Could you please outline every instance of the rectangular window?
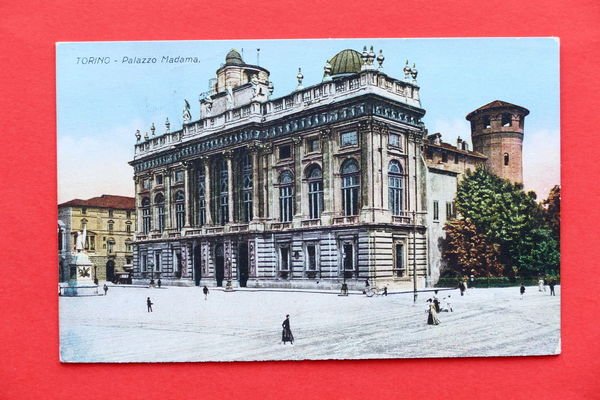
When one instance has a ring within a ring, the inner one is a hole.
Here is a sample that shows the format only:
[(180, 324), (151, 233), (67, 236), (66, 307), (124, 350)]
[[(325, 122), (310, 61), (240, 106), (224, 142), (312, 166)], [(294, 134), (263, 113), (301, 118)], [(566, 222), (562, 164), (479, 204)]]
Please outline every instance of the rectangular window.
[(88, 236), (89, 250), (91, 251), (95, 251), (95, 237), (93, 236)]
[(148, 190), (151, 189), (151, 183), (150, 179), (146, 178), (142, 180), (142, 186), (144, 190)]
[(131, 219), (131, 211), (127, 211), (126, 213), (126, 217), (127, 219)]
[(146, 272), (147, 270), (147, 255), (143, 254), (144, 255), (141, 255), (140, 265), (141, 269), (141, 272)]
[(439, 202), (436, 200), (434, 200), (433, 203), (433, 219), (434, 221), (438, 221), (439, 219)]
[(110, 218), (114, 217), (114, 210), (110, 209), (108, 211), (108, 215)]
[(178, 183), (183, 182), (184, 180), (184, 171), (182, 170), (179, 170), (175, 171), (175, 182)]
[(160, 272), (161, 270), (161, 253), (162, 252), (158, 251), (156, 252), (155, 253), (155, 260), (154, 271), (156, 272)]
[(405, 276), (404, 253), (404, 248), (403, 244), (396, 244), (395, 247), (395, 276), (400, 277), (401, 277)]
[(354, 274), (354, 268), (355, 270), (354, 261), (354, 247), (352, 243), (344, 243), (342, 249), (343, 271), (345, 278), (352, 278)]
[(314, 138), (309, 138), (306, 140), (307, 152), (307, 153), (311, 153), (320, 151), (320, 140), (317, 136), (316, 138), (312, 137)]
[(81, 213), (83, 214), (87, 214), (87, 208), (82, 208)]
[(280, 270), (283, 271), (289, 271), (290, 260), (289, 258), (290, 254), (290, 250), (289, 247), (280, 247)]
[(163, 175), (156, 175), (155, 180), (156, 180), (156, 184), (158, 185), (162, 185), (163, 183)]
[(289, 145), (281, 145), (283, 146), (279, 146), (279, 158), (280, 160), (287, 159), (291, 158), (291, 146)]
[(306, 246), (307, 256), (307, 263), (308, 263), (307, 267), (308, 271), (317, 271), (317, 267), (316, 246), (314, 244), (310, 244)]
[(131, 233), (131, 224), (126, 224), (126, 233)]
[(340, 147), (350, 146), (357, 145), (358, 143), (358, 135), (357, 131), (348, 131), (350, 132), (345, 132), (341, 133), (340, 138)]
[(446, 218), (447, 220), (452, 218), (453, 216), (453, 203), (451, 202), (446, 202)]
[(400, 137), (401, 136), (396, 134), (390, 133), (389, 135), (388, 142), (389, 146), (394, 147), (401, 147)]
[(114, 227), (114, 223), (110, 222), (108, 224), (108, 230), (109, 232), (113, 232)]

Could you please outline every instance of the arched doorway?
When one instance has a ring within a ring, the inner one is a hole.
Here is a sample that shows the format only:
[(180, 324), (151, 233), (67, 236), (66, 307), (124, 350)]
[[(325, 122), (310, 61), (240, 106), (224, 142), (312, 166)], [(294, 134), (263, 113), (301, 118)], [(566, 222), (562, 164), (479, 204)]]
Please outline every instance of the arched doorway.
[(216, 283), (218, 287), (221, 287), (223, 282), (224, 276), (224, 251), (223, 244), (220, 243), (215, 245), (215, 267)]
[(239, 277), (238, 275), (240, 287), (246, 287), (248, 278), (248, 243), (244, 241), (239, 243), (238, 250), (238, 271)]
[(199, 286), (200, 285), (201, 275), (201, 247), (199, 244), (194, 247), (193, 255), (194, 275), (195, 286)]
[(109, 260), (106, 265), (106, 280), (109, 281), (114, 281), (115, 279), (114, 275), (115, 269), (115, 264), (113, 260)]

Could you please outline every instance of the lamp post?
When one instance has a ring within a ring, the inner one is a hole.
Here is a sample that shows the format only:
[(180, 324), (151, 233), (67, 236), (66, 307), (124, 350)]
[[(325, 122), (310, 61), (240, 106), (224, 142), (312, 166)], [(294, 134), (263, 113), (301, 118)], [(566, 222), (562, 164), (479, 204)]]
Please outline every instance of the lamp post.
[(149, 267), (151, 272), (151, 276), (150, 285), (153, 285), (154, 283), (154, 263), (150, 260), (148, 263), (148, 267)]
[(417, 284), (416, 261), (416, 211), (412, 211), (413, 227), (413, 295), (414, 297), (413, 302), (416, 303), (417, 297)]

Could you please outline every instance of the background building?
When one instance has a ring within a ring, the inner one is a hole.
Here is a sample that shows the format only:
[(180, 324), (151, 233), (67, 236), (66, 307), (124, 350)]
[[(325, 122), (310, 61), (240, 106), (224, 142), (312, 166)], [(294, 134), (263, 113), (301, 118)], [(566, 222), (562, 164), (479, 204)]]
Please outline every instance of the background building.
[(71, 254), (75, 252), (75, 240), (78, 232), (82, 231), (85, 227), (87, 232), (85, 248), (88, 255), (94, 266), (95, 279), (114, 281), (121, 277), (126, 282), (130, 277), (132, 258), (132, 243), (136, 219), (134, 198), (121, 196), (103, 195), (86, 200), (76, 199), (58, 205), (59, 227), (59, 260), (60, 266), (59, 277), (60, 281), (68, 281), (74, 271), (70, 271), (69, 266)]

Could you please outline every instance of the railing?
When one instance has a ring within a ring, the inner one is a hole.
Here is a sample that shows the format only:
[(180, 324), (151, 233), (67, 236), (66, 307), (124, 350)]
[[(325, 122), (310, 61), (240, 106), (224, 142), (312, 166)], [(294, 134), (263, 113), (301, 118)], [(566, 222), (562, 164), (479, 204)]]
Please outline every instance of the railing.
[(338, 225), (349, 224), (354, 224), (358, 223), (359, 219), (360, 218), (356, 215), (357, 216), (347, 216), (335, 217), (333, 218), (334, 224)]
[(303, 227), (320, 226), (321, 224), (321, 220), (319, 219), (309, 219), (307, 220), (302, 220), (301, 222), (301, 226)]
[(239, 232), (248, 231), (248, 224), (238, 224), (234, 225), (230, 225), (230, 232)]
[(291, 227), (291, 222), (274, 222), (273, 224), (272, 222), (270, 228), (273, 230), (280, 230), (287, 229)]
[(392, 221), (393, 223), (406, 224), (410, 224), (412, 221), (412, 216), (407, 212), (401, 212), (400, 214), (392, 216)]

